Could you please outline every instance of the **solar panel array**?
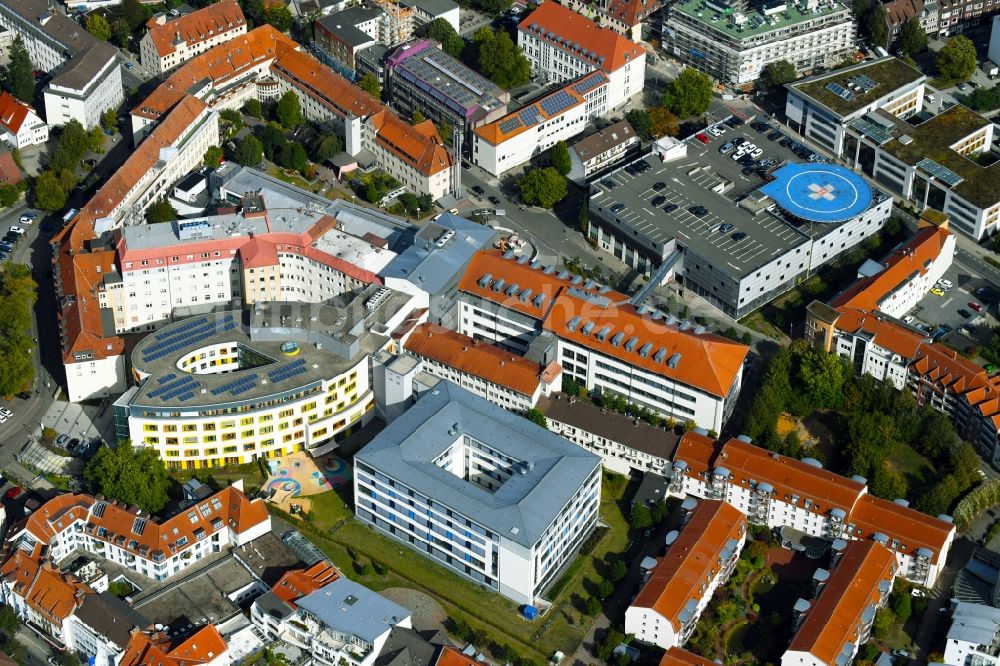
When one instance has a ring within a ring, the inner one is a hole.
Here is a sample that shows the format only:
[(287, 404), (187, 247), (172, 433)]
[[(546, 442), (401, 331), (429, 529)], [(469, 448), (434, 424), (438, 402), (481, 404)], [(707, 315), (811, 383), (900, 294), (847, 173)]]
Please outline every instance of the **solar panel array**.
[(541, 100), (539, 104), (546, 113), (550, 116), (557, 115), (563, 111), (573, 106), (577, 103), (577, 99), (564, 90), (561, 90)]
[(237, 326), (234, 315), (226, 315), (220, 322), (212, 321), (202, 318), (154, 336), (159, 341), (143, 349), (143, 362), (149, 362), (170, 354), (190, 345), (206, 339), (218, 333), (233, 330)]
[(268, 372), (268, 377), (273, 384), (307, 372), (306, 362), (302, 358), (280, 368)]
[(871, 78), (865, 75), (859, 75), (850, 79), (850, 83), (860, 88), (865, 94), (878, 86), (878, 82)]
[(211, 392), (214, 395), (219, 395), (227, 391), (232, 392), (246, 385), (255, 385), (258, 375), (255, 373), (251, 373), (250, 375), (244, 376), (212, 389)]
[(540, 121), (541, 117), (536, 106), (532, 105), (521, 110), (518, 115), (522, 123), (526, 126), (531, 126), (536, 124)]
[(178, 390), (177, 395), (192, 389), (199, 384), (191, 375), (187, 375), (162, 385), (148, 393), (148, 397), (153, 398), (159, 397), (162, 399), (170, 399), (166, 396)]
[(854, 93), (840, 85), (832, 82), (825, 85), (826, 89), (838, 96), (847, 101), (851, 101), (855, 99)]
[(521, 122), (518, 116), (501, 121), (499, 127), (502, 133), (508, 133), (516, 129), (521, 126)]
[(584, 95), (592, 90), (603, 81), (604, 77), (601, 72), (595, 72), (571, 85), (571, 88), (580, 95)]
[(163, 376), (156, 381), (161, 384), (176, 378), (176, 373), (170, 373)]
[(851, 121), (850, 126), (881, 146), (890, 141), (893, 137), (893, 131), (863, 118), (859, 118)]
[(961, 183), (964, 179), (953, 171), (928, 158), (923, 158), (915, 165), (934, 177), (953, 187)]

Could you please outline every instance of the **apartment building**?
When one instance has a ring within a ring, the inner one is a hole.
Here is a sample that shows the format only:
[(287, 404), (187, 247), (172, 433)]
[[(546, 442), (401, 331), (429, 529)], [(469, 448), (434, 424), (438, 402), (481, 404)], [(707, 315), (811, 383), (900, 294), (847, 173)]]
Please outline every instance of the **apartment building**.
[(135, 632), (116, 666), (145, 666), (149, 664), (160, 666), (228, 666), (233, 662), (228, 645), (218, 629), (213, 624), (208, 624), (179, 639), (168, 635), (162, 631)]
[(152, 75), (161, 76), (175, 69), (189, 60), (220, 44), (227, 42), (247, 32), (247, 24), (242, 10), (236, 0), (223, 0), (192, 12), (176, 17), (163, 13), (158, 14), (146, 22), (147, 31), (140, 41), (140, 61), (143, 68)]
[(47, 142), (49, 135), (48, 125), (39, 117), (33, 108), (17, 99), (7, 91), (1, 91), (0, 96), (0, 140), (5, 142), (18, 149), (33, 145), (43, 144)]
[(730, 504), (715, 500), (701, 500), (688, 516), (677, 538), (669, 545), (665, 556), (661, 557), (626, 610), (625, 617), (625, 630), (639, 641), (665, 649), (682, 646), (691, 635), (701, 614), (717, 588), (727, 581), (735, 566), (744, 545), (748, 523), (746, 516)]
[(540, 399), (536, 407), (544, 414), (549, 429), (574, 443), (587, 449), (601, 457), (604, 468), (627, 476), (633, 471), (648, 472), (663, 476), (669, 475), (672, 468), (672, 458), (679, 439), (672, 429), (652, 426), (637, 418), (600, 408), (588, 401), (558, 394)]
[(94, 592), (83, 583), (64, 576), (49, 561), (16, 549), (0, 567), (0, 596), (5, 606), (9, 606), (27, 626), (37, 632), (50, 637), (59, 646), (71, 645), (70, 619), (80, 606), (85, 595)]
[(510, 97), (509, 93), (443, 51), (437, 43), (428, 39), (419, 39), (399, 46), (385, 56), (385, 99), (405, 117), (410, 117), (419, 109), (425, 117), (440, 125), (446, 124), (463, 132), (497, 120), (506, 114)]
[[(459, 167), (446, 147), (435, 124), (429, 119), (415, 125), (410, 124), (388, 109), (383, 109), (365, 119), (361, 126), (362, 145), (374, 155), (376, 164), (412, 192), (429, 195), (435, 201), (442, 198), (452, 190), (453, 171)], [(354, 134), (354, 129), (361, 120), (353, 117), (348, 123), (348, 131)], [(361, 153), (359, 149), (347, 151), (356, 156)]]
[(345, 577), (324, 560), (306, 569), (289, 572), (268, 592), (254, 601), (250, 613), (253, 624), (269, 638), (280, 640), (308, 653), (315, 663), (330, 666), (346, 661), (359, 666), (372, 666), (380, 655), (393, 628), (411, 628), (411, 614), (407, 609)]
[(1000, 11), (1000, 6), (995, 2), (972, 0), (940, 0), (939, 11), (938, 37), (945, 37), (955, 34), (960, 34), (969, 29), (988, 22)]
[(440, 382), (388, 426), (355, 456), (354, 492), (357, 518), (437, 563), (520, 604), (533, 604), (537, 596), (559, 576), (596, 524), (600, 497), (600, 459), (562, 438), (447, 381)]
[(828, 540), (872, 541), (886, 547), (895, 557), (898, 575), (917, 585), (932, 587), (944, 566), (956, 529), (948, 516), (930, 517), (909, 507), (904, 500), (888, 501), (868, 495), (866, 480), (860, 477), (846, 478), (825, 470), (814, 459), (796, 460), (756, 447), (744, 436), (718, 444), (702, 433), (694, 432), (683, 435), (674, 458), (674, 474), (669, 485), (672, 493), (727, 501), (746, 514), (750, 523), (775, 528), (787, 527), (802, 533)]
[(497, 346), (482, 342), (440, 326), (425, 323), (416, 327), (402, 341), (405, 352), (421, 361), (423, 370), (439, 378), (450, 381), (507, 410), (524, 413), (534, 407), (542, 397), (549, 396), (562, 389), (561, 367), (555, 362), (545, 366), (505, 351)]
[(741, 88), (751, 88), (769, 63), (785, 59), (801, 73), (834, 66), (855, 52), (856, 26), (849, 7), (831, 0), (803, 0), (796, 2), (749, 3), (745, 0), (683, 0), (665, 8), (662, 31), (664, 50), (668, 55), (712, 76), (724, 84)]
[(605, 4), (592, 6), (582, 0), (561, 0), (560, 4), (593, 19), (599, 25), (613, 30), (634, 41), (642, 41), (644, 28), (656, 35), (659, 34), (659, 13), (665, 3), (660, 0), (610, 0)]
[(379, 39), (383, 24), (388, 27), (389, 17), (379, 6), (360, 6), (349, 8), (323, 17), (313, 23), (313, 44), (321, 61), (351, 80), (356, 79), (355, 57), (357, 53), (377, 43), (388, 41)]
[(949, 664), (977, 664), (983, 666), (996, 666), (1000, 661), (1000, 609), (991, 606), (959, 601), (953, 607), (951, 615), (952, 620), (946, 639), (943, 662)]
[(639, 149), (640, 139), (627, 120), (621, 120), (584, 138), (569, 146), (571, 162), (571, 170), (566, 177), (582, 186), (591, 178), (626, 158), (634, 151)]
[(607, 75), (606, 106), (598, 115), (620, 107), (644, 87), (645, 49), (611, 29), (599, 27), (596, 23), (576, 12), (553, 1), (543, 2), (519, 24), (517, 42), (528, 59), (533, 73), (550, 83), (563, 83), (573, 81), (598, 70)]
[(903, 25), (910, 20), (916, 21), (928, 35), (937, 35), (939, 28), (939, 8), (937, 0), (893, 0), (884, 4), (886, 11), (886, 20), (890, 42), (894, 44), (897, 40)]
[(74, 614), (68, 618), (68, 647), (77, 653), (92, 657), (94, 666), (119, 666), (120, 659), (132, 641), (132, 632), (153, 630), (153, 624), (139, 612), (132, 608), (128, 603), (107, 591), (97, 594), (85, 594)]
[(34, 66), (53, 75), (42, 93), (45, 111), (45, 120), (49, 127), (62, 125), (72, 120), (78, 120), (87, 130), (98, 125), (102, 114), (109, 109), (117, 109), (124, 99), (123, 87), (117, 49), (91, 35), (75, 21), (47, 4), (45, 0), (5, 0), (0, 6), (0, 27), (22, 38)]
[(169, 113), (150, 135), (106, 181), (91, 199), (51, 241), (53, 248), (53, 277), (58, 301), (64, 366), (66, 370), (68, 400), (75, 401), (117, 393), (126, 389), (122, 339), (105, 334), (98, 287), (112, 282), (117, 274), (115, 251), (95, 241), (104, 231), (141, 221), (145, 210), (168, 192), (175, 182), (202, 162), (206, 148), (219, 142), (217, 114), (193, 97), (185, 96)]
[[(631, 306), (626, 297), (597, 282), (508, 254), (491, 251), (476, 254), (459, 284), (458, 332), (524, 355), (534, 343), (534, 358), (561, 364), (563, 376), (594, 392), (610, 391), (658, 413), (682, 421), (692, 421), (703, 427), (719, 431), (732, 409), (740, 389), (747, 347), (685, 323), (668, 320), (653, 308)], [(538, 351), (538, 345), (547, 346), (546, 351)]]
[(816, 595), (813, 600), (799, 599), (796, 604), (794, 617), (795, 631), (792, 640), (781, 661), (782, 666), (836, 666), (851, 662), (862, 644), (868, 640), (876, 612), (887, 603), (897, 571), (897, 563), (891, 552), (875, 541), (849, 543), (843, 551), (834, 556), (832, 570), (818, 569), (813, 578), (813, 584)]

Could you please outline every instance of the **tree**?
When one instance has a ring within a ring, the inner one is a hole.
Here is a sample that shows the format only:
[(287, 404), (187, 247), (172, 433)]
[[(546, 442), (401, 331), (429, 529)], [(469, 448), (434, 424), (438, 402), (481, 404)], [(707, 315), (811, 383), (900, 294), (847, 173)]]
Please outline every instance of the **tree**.
[(548, 429), (548, 423), (544, 414), (536, 408), (531, 408), (524, 413), (525, 418), (539, 426)]
[(36, 298), (37, 285), (31, 276), (31, 269), (26, 265), (6, 262), (0, 270), (0, 362), (5, 370), (0, 375), (0, 394), (8, 397), (30, 385), (34, 377), (34, 367), (31, 354), (27, 352), (33, 345), (30, 335), (32, 318), (31, 314)]
[(123, 19), (127, 22), (130, 32), (134, 32), (136, 29), (147, 21), (151, 15), (151, 10), (137, 0), (123, 0), (120, 6), (120, 13)]
[(154, 224), (175, 221), (178, 217), (178, 213), (166, 199), (167, 198), (163, 198), (153, 203), (146, 211), (145, 216), (147, 224)]
[(216, 167), (220, 165), (224, 157), (222, 148), (219, 146), (212, 145), (214, 146), (209, 146), (205, 153), (203, 161), (204, 165), (210, 167)]
[(59, 653), (58, 660), (58, 666), (80, 666), (80, 660), (76, 652), (68, 650)]
[(47, 170), (38, 175), (34, 182), (34, 205), (39, 209), (52, 212), (60, 210), (66, 206), (67, 193), (56, 174), (53, 170)]
[(868, 37), (869, 42), (874, 46), (879, 46), (887, 49), (889, 39), (887, 11), (882, 4), (873, 5), (865, 17), (864, 22), (864, 30)]
[(900, 622), (905, 622), (912, 615), (912, 601), (911, 596), (908, 590), (903, 590), (898, 594), (894, 594), (891, 606), (892, 611)]
[(850, 472), (869, 478), (886, 458), (893, 441), (894, 425), (892, 418), (881, 412), (859, 412), (851, 415), (846, 422), (849, 439), (846, 450)]
[(568, 192), (565, 178), (553, 168), (548, 167), (541, 169), (534, 169), (525, 174), (521, 179), (518, 184), (522, 201), (529, 205), (536, 205), (546, 208), (550, 208), (556, 203), (565, 198)]
[(294, 91), (288, 90), (280, 98), (276, 108), (276, 119), (284, 128), (292, 128), (298, 126), (302, 121), (302, 117), (301, 108), (298, 96)]
[(106, 135), (103, 130), (99, 125), (95, 125), (87, 134), (87, 150), (91, 152), (102, 153), (104, 152), (103, 144)]
[(279, 162), (283, 167), (304, 173), (308, 163), (308, 155), (302, 144), (296, 141), (290, 141), (283, 145), (279, 158)]
[(453, 131), (452, 126), (446, 122), (443, 122), (439, 128), (439, 134), (443, 143), (450, 145), (451, 143)]
[(628, 567), (621, 559), (617, 559), (612, 566), (610, 573), (610, 577), (613, 581), (617, 582), (625, 578), (628, 572)]
[(584, 236), (588, 236), (589, 232), (589, 207), (588, 202), (585, 198), (581, 205), (578, 218), (579, 229)]
[(259, 119), (262, 117), (262, 104), (256, 99), (249, 99), (244, 105), (244, 112), (251, 117)]
[(0, 187), (0, 208), (7, 208), (12, 206), (17, 203), (20, 199), (21, 194), (23, 190), (21, 184), (16, 185), (8, 184), (2, 184)]
[(763, 83), (770, 88), (778, 88), (788, 83), (795, 81), (797, 74), (794, 65), (786, 60), (779, 60), (769, 63), (763, 70), (761, 76)]
[(87, 31), (101, 41), (109, 41), (112, 35), (112, 30), (110, 25), (105, 17), (98, 13), (94, 12), (87, 18), (85, 26)]
[(492, 16), (497, 16), (509, 9), (512, 3), (512, 0), (476, 0), (475, 4), (484, 12)]
[(603, 580), (598, 583), (597, 590), (597, 595), (600, 599), (605, 600), (610, 597), (614, 590), (614, 586), (612, 582), (607, 580)]
[(20, 626), (20, 620), (16, 612), (11, 605), (6, 605), (0, 606), (0, 633), (9, 638), (15, 636)]
[(277, 161), (281, 149), (287, 141), (284, 133), (276, 123), (270, 123), (260, 128), (258, 135), (263, 147), (264, 155), (270, 160)]
[(869, 488), (871, 493), (876, 496), (885, 499), (892, 500), (907, 497), (908, 485), (904, 477), (886, 464), (883, 463), (876, 466), (869, 482)]
[(585, 603), (585, 613), (589, 616), (596, 616), (601, 612), (602, 606), (600, 600), (594, 596), (590, 596)]
[(835, 408), (839, 406), (843, 386), (849, 371), (840, 357), (835, 354), (822, 351), (811, 347), (801, 356), (798, 377), (804, 388), (804, 397), (811, 406), (818, 408)]
[(115, 133), (118, 131), (118, 116), (116, 110), (113, 108), (108, 108), (101, 116), (100, 123), (102, 128), (108, 132)]
[(669, 136), (676, 137), (679, 133), (679, 125), (678, 118), (665, 107), (655, 107), (649, 110), (650, 128), (649, 132), (652, 138), (661, 138), (665, 136)]
[(235, 136), (243, 129), (244, 125), (242, 116), (239, 111), (232, 109), (225, 109), (220, 112), (220, 119), (225, 128), (225, 140)]
[(127, 21), (123, 19), (117, 19), (111, 23), (111, 28), (113, 39), (118, 46), (123, 49), (127, 49), (129, 46), (129, 39), (132, 34)]
[(412, 125), (417, 125), (425, 121), (426, 119), (422, 111), (418, 108), (414, 110), (412, 115), (411, 120)]
[(876, 612), (871, 631), (871, 636), (877, 640), (881, 640), (885, 638), (892, 626), (894, 618), (890, 609), (883, 607)]
[(281, 32), (288, 32), (292, 26), (293, 18), (289, 9), (283, 4), (276, 3), (271, 5), (264, 10), (263, 15), (263, 22), (269, 24)]
[(165, 467), (154, 448), (135, 448), (129, 440), (121, 440), (116, 447), (101, 447), (96, 456), (85, 466), (83, 476), (93, 494), (100, 493), (111, 499), (118, 500), (128, 505), (135, 505), (152, 515), (167, 505), (169, 481)]
[(667, 83), (664, 95), (664, 106), (671, 110), (675, 115), (682, 119), (698, 116), (706, 112), (710, 106), (713, 92), (712, 81), (709, 77), (692, 68), (685, 68), (675, 80)]
[(942, 49), (938, 52), (936, 63), (939, 74), (944, 78), (955, 82), (967, 80), (975, 70), (977, 62), (975, 46), (971, 40), (961, 35), (951, 37)]
[(904, 22), (900, 29), (897, 42), (899, 51), (908, 56), (915, 56), (927, 49), (928, 37), (922, 25), (915, 17), (911, 17)]
[(75, 170), (83, 158), (91, 147), (91, 139), (88, 133), (78, 121), (74, 119), (64, 125), (50, 160), (50, 166), (57, 172), (64, 169)]
[(548, 159), (550, 166), (556, 170), (560, 175), (565, 176), (569, 173), (572, 167), (572, 162), (568, 147), (565, 141), (559, 141), (549, 149)]
[(636, 502), (631, 506), (630, 521), (631, 526), (636, 529), (644, 529), (652, 526), (652, 516), (647, 506), (641, 502)]
[(488, 28), (482, 28), (475, 34), (474, 39), (479, 49), (478, 63), (480, 71), (488, 78), (501, 87), (508, 89), (522, 85), (530, 79), (530, 64), (523, 52), (514, 43), (506, 31), (495, 33)]
[(427, 25), (426, 32), (426, 36), (437, 41), (442, 44), (442, 49), (447, 53), (456, 59), (461, 57), (465, 46), (465, 42), (450, 23), (446, 19), (438, 18), (432, 21)]
[(343, 145), (338, 135), (333, 134), (327, 134), (314, 144), (313, 161), (321, 163), (333, 157), (343, 151)]
[(33, 103), (35, 84), (32, 74), (33, 70), (33, 65), (22, 38), (18, 34), (11, 44), (9, 56), (9, 63), (6, 68), (6, 84), (12, 95), (20, 100), (29, 104)]
[(361, 89), (366, 91), (376, 99), (381, 99), (381, 89), (377, 77), (371, 73), (367, 73), (361, 77), (357, 84)]
[(260, 140), (252, 135), (248, 135), (241, 140), (235, 152), (234, 158), (241, 166), (255, 167), (259, 165), (263, 158), (263, 148)]
[(625, 118), (633, 128), (637, 136), (644, 140), (649, 140), (651, 137), (651, 119), (649, 113), (644, 109), (633, 109), (625, 113)]

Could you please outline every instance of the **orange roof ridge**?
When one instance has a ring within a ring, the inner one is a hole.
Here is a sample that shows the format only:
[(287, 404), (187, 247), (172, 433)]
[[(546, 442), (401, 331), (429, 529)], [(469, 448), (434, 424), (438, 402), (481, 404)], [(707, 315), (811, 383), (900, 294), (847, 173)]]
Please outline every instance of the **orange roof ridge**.
[[(519, 24), (518, 30), (528, 32), (540, 40), (557, 43), (545, 36), (550, 32), (580, 47), (574, 51), (569, 45), (557, 44), (559, 48), (572, 53), (574, 58), (583, 59), (610, 73), (625, 65), (631, 60), (645, 53), (639, 45), (611, 29), (601, 27), (591, 20), (576, 12), (550, 0), (542, 3)], [(584, 56), (580, 51), (592, 52), (594, 57)]]
[(29, 112), (33, 111), (30, 106), (22, 102), (6, 91), (0, 91), (0, 125), (8, 129), (12, 134), (17, 135), (21, 128)]
[(862, 533), (857, 536), (868, 537), (880, 533), (893, 543), (894, 549), (913, 556), (922, 548), (927, 549), (932, 554), (931, 561), (937, 564), (955, 529), (951, 522), (934, 517), (904, 505), (869, 495), (864, 495), (859, 501), (850, 517), (850, 522)]
[(209, 663), (228, 651), (227, 644), (214, 624), (207, 624), (182, 640), (175, 641), (162, 631), (156, 632), (134, 631), (120, 659), (119, 666), (188, 666)]
[(747, 527), (747, 516), (727, 502), (715, 500), (698, 500), (698, 505), (677, 538), (658, 562), (631, 605), (654, 610), (674, 626), (675, 631), (679, 631), (681, 624), (680, 616), (691, 600), (699, 601), (707, 586), (720, 569), (720, 561), (730, 540), (743, 540)]
[(176, 18), (161, 25), (153, 18), (147, 21), (148, 34), (160, 58), (176, 51), (175, 40), (178, 34), (182, 40), (189, 45), (217, 36), (246, 25), (244, 14), (236, 0), (224, 0)]
[(715, 662), (677, 646), (668, 648), (661, 659), (659, 666), (719, 666)]
[(311, 593), (340, 578), (341, 574), (331, 563), (324, 559), (307, 568), (286, 572), (272, 587), (270, 591), (281, 600), (293, 606), (295, 601)]
[(405, 349), (412, 354), (433, 360), (530, 397), (535, 393), (539, 386), (544, 368), (539, 364), (506, 351), (494, 345), (479, 341), (446, 328), (428, 323), (424, 323), (415, 328), (404, 343)]

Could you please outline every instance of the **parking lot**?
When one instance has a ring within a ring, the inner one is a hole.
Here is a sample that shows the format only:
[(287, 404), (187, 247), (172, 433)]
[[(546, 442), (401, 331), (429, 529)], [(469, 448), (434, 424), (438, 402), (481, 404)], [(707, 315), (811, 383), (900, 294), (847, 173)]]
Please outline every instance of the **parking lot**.
[[(952, 264), (943, 278), (952, 281), (953, 287), (939, 295), (929, 292), (920, 301), (908, 314), (914, 317), (912, 325), (922, 325), (930, 334), (944, 325), (951, 330), (957, 330), (965, 326), (976, 326), (988, 313), (996, 316), (996, 305), (999, 293), (988, 281)], [(983, 313), (976, 312), (973, 303), (980, 305)], [(964, 310), (968, 317), (959, 312)]]

